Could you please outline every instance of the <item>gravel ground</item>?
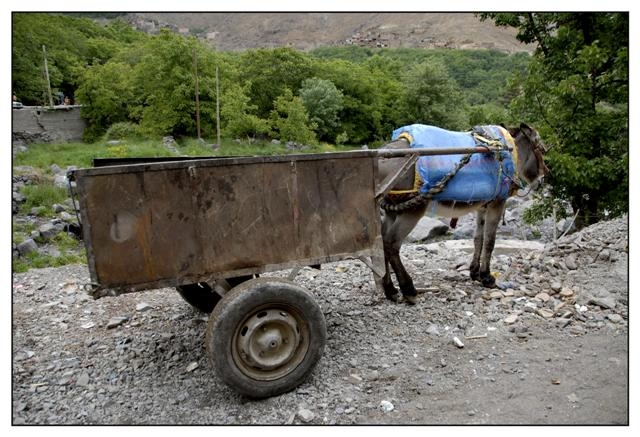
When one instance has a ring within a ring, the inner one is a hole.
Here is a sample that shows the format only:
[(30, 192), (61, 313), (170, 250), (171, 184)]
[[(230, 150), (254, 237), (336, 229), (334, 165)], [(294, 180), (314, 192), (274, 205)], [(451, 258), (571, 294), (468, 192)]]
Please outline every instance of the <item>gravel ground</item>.
[[(81, 289), (90, 277), (84, 264), (13, 274), (12, 337), (12, 424), (526, 424), (629, 424), (628, 251), (628, 216), (572, 233), (540, 251), (521, 251), (495, 257), (494, 267), (501, 288), (487, 291), (468, 279), (469, 253), (444, 247), (444, 243), (404, 245), (402, 255), (421, 292), (417, 306), (391, 303), (375, 291), (370, 270), (357, 260), (323, 265), (321, 271), (304, 268), (295, 280), (314, 294), (326, 317), (328, 339), (322, 359), (310, 377), (294, 391), (263, 400), (251, 400), (238, 395), (219, 380), (203, 348), (207, 315), (194, 310), (172, 289), (153, 290), (93, 300)], [(455, 345), (454, 336), (464, 345)]]

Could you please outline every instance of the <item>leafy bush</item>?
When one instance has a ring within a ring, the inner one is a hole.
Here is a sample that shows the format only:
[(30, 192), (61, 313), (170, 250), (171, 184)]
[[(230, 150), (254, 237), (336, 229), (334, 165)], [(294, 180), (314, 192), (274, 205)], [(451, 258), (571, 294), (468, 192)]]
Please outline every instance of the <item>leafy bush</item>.
[(118, 122), (111, 125), (108, 129), (104, 137), (105, 140), (115, 140), (132, 139), (139, 138), (140, 136), (139, 126), (137, 124), (129, 122)]
[(269, 126), (268, 121), (260, 118), (256, 114), (257, 106), (250, 103), (250, 99), (247, 94), (249, 85), (241, 86), (235, 84), (228, 87), (222, 97), (221, 117), (223, 124), (223, 133), (232, 138), (242, 138), (247, 137), (254, 138), (266, 135), (269, 131)]
[(339, 124), (338, 116), (343, 107), (343, 95), (331, 81), (312, 77), (314, 78), (304, 80), (299, 93), (309, 114), (311, 120), (316, 126), (315, 130), (319, 138), (325, 140), (334, 140), (337, 134), (336, 130)]
[(337, 135), (335, 140), (336, 144), (344, 144), (348, 141), (348, 137), (347, 133), (344, 131)]
[(275, 107), (272, 112), (271, 117), (274, 129), (281, 141), (293, 141), (305, 144), (316, 144), (316, 139), (314, 131), (315, 124), (310, 121), (308, 113), (301, 98), (296, 96), (287, 88), (283, 94), (275, 100)]
[(548, 217), (552, 217), (555, 208), (556, 214), (556, 219), (567, 218), (567, 204), (560, 199), (549, 196), (534, 196), (535, 202), (525, 210), (522, 217), (524, 222), (530, 225), (538, 224)]
[(128, 145), (121, 144), (123, 145), (118, 145), (108, 146), (107, 149), (107, 155), (108, 157), (117, 158), (123, 158), (129, 156), (129, 150), (127, 146)]

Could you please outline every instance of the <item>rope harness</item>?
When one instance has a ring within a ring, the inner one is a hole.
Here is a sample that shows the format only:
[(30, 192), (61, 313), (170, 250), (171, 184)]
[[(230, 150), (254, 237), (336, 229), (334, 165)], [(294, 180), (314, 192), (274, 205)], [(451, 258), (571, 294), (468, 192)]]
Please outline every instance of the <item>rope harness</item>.
[[(408, 194), (409, 198), (398, 203), (393, 202), (390, 196), (385, 196), (381, 202), (381, 208), (389, 212), (401, 212), (416, 209), (427, 204), (436, 195), (444, 191), (448, 183), (471, 159), (473, 152), (463, 156), (453, 169), (425, 193), (417, 190), (410, 192), (404, 192), (401, 197), (406, 199)], [(471, 133), (477, 146), (482, 146), (487, 148), (493, 150), (496, 158), (499, 162), (499, 177), (503, 172), (503, 157), (501, 152), (505, 149), (509, 151), (509, 147), (496, 138), (489, 132), (480, 126), (476, 126), (472, 129)], [(514, 162), (517, 166), (517, 147), (514, 147), (515, 153), (513, 153)], [(414, 186), (418, 185), (419, 181), (416, 173), (416, 182)], [(515, 184), (514, 178), (508, 178)], [(521, 185), (516, 184), (518, 188)]]

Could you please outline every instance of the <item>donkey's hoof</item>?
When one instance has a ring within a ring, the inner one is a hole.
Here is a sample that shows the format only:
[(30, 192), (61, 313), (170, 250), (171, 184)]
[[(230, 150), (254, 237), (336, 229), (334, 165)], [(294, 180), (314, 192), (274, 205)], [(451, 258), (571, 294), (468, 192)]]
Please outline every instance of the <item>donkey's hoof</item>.
[(480, 281), (480, 276), (479, 271), (470, 270), (470, 278), (475, 281)]
[(389, 293), (385, 292), (385, 298), (389, 300), (397, 303), (398, 301), (398, 293)]
[(414, 296), (403, 295), (404, 300), (410, 305), (414, 305), (417, 304), (418, 298), (415, 294)]
[(481, 282), (484, 288), (496, 288), (496, 281), (494, 277), (490, 275), (484, 277), (482, 277)]

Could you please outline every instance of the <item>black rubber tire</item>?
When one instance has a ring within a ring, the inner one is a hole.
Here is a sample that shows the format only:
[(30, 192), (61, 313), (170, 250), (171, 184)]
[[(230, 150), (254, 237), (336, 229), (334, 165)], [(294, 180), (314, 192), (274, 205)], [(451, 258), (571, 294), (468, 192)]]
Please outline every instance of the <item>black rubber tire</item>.
[[(201, 282), (202, 283), (187, 284), (176, 287), (177, 291), (184, 300), (198, 310), (207, 313), (211, 313), (222, 297), (212, 289), (207, 283)], [(253, 278), (253, 275), (246, 275), (227, 279), (227, 282), (233, 287)]]
[[(248, 281), (230, 290), (216, 307), (209, 318), (205, 340), (208, 355), (219, 377), (228, 385), (241, 394), (251, 398), (263, 398), (281, 394), (293, 389), (302, 383), (314, 369), (322, 355), (326, 341), (326, 323), (321, 309), (310, 292), (290, 281), (279, 278), (257, 278)], [(259, 338), (265, 331), (269, 335), (273, 330), (284, 334), (278, 343), (275, 362), (272, 369), (267, 370), (246, 361), (245, 345), (249, 345), (250, 355), (254, 353), (253, 349), (254, 339)], [(266, 320), (273, 316), (273, 321), (260, 325), (260, 316)], [(255, 323), (255, 331), (250, 331), (247, 335), (247, 328), (251, 323)], [(282, 347), (284, 358), (278, 355)], [(295, 340), (287, 343), (287, 338)], [(282, 316), (282, 320), (274, 320)]]

